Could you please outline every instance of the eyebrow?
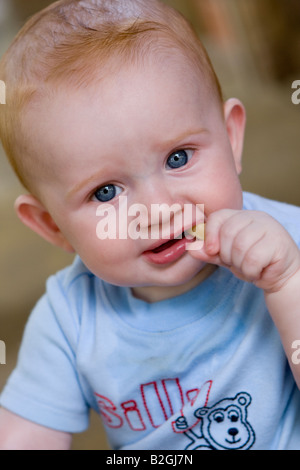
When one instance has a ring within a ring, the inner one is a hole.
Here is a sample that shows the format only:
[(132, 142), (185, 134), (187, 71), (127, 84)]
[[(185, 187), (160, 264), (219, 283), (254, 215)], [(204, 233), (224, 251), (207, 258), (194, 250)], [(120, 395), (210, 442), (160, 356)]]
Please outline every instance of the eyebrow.
[[(161, 147), (167, 147), (174, 148), (186, 139), (193, 136), (205, 133), (208, 129), (200, 128), (201, 129), (189, 130), (184, 132), (175, 138), (170, 139), (164, 141)], [(83, 188), (91, 183), (98, 178), (102, 176), (103, 172), (103, 168), (102, 170), (86, 179), (80, 182), (71, 189), (67, 194), (67, 199), (69, 199), (76, 193), (82, 190)]]
[(88, 178), (83, 181), (80, 182), (71, 189), (67, 194), (67, 199), (69, 199), (76, 193), (82, 190), (83, 188), (91, 183), (98, 178), (102, 176), (103, 172), (103, 170), (102, 170), (97, 173), (92, 175)]
[(170, 139), (163, 142), (163, 146), (166, 147), (174, 148), (175, 147), (188, 138), (207, 132), (207, 129), (203, 128), (198, 129), (190, 130), (185, 131), (181, 134), (175, 138)]

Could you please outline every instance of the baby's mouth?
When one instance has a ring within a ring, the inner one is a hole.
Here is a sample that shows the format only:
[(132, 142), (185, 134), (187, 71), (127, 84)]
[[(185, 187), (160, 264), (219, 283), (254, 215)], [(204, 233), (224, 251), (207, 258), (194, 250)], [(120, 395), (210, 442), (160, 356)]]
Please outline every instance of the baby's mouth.
[(173, 239), (169, 240), (166, 242), (157, 247), (152, 250), (149, 251), (152, 251), (154, 253), (160, 253), (163, 251), (168, 249), (174, 245), (179, 241), (177, 240), (181, 240), (186, 237), (185, 236), (184, 231), (181, 236)]
[(186, 238), (184, 231), (181, 235), (166, 241), (162, 243), (158, 241), (157, 244), (152, 247), (148, 250), (143, 253), (145, 257), (150, 263), (158, 265), (163, 265), (171, 263), (177, 260), (186, 253), (186, 246), (189, 241), (192, 241)]

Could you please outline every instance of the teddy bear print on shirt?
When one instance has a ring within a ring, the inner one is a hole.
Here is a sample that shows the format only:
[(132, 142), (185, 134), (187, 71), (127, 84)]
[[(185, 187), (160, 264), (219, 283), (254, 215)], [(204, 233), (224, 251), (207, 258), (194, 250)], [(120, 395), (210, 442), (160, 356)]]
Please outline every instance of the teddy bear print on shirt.
[(255, 434), (250, 424), (247, 419), (247, 408), (251, 402), (251, 396), (245, 392), (241, 392), (234, 397), (221, 400), (211, 407), (203, 407), (196, 410), (194, 414), (200, 421), (200, 435), (197, 435), (192, 429), (188, 429), (188, 424), (185, 416), (180, 416), (175, 422), (176, 430), (182, 432), (192, 441), (187, 445), (186, 450), (247, 450), (251, 448), (255, 441)]

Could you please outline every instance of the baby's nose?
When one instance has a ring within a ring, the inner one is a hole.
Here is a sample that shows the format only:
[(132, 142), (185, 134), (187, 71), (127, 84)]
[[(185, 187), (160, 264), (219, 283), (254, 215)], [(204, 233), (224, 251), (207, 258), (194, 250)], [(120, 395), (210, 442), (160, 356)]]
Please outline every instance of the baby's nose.
[(148, 225), (158, 224), (162, 225), (169, 222), (170, 218), (174, 218), (178, 213), (182, 212), (182, 205), (178, 201), (178, 197), (174, 189), (169, 187), (161, 181), (157, 181), (156, 178), (149, 178), (149, 180), (144, 182), (139, 189), (139, 191), (135, 202), (142, 205), (147, 208), (147, 211), (149, 215), (148, 220)]
[(158, 178), (152, 176), (142, 182), (140, 185), (138, 193), (139, 202), (142, 202), (149, 206), (157, 204), (161, 205), (166, 204), (171, 205), (176, 202), (176, 197), (178, 197), (174, 188), (167, 184), (162, 180)]

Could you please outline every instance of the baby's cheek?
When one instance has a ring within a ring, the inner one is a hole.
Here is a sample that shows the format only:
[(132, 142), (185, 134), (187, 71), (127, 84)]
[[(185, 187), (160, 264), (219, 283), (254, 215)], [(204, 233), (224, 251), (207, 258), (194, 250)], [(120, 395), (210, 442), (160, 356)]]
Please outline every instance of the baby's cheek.
[(133, 251), (130, 246), (126, 243), (126, 240), (102, 240), (94, 244), (92, 249), (89, 250), (82, 253), (81, 259), (90, 271), (96, 276), (105, 281), (118, 285), (126, 281), (127, 277), (132, 276), (132, 267), (134, 264), (134, 256)]
[(100, 262), (106, 265), (111, 263), (115, 263), (116, 267), (123, 261), (125, 261), (130, 258), (133, 254), (133, 249), (129, 240), (119, 240), (115, 239), (111, 240), (107, 240), (98, 240), (94, 246), (95, 248), (93, 256)]
[(236, 174), (231, 173), (233, 172), (228, 173), (225, 167), (223, 174), (221, 174), (217, 181), (214, 181), (214, 185), (211, 189), (210, 198), (207, 199), (207, 203), (205, 207), (206, 213), (210, 214), (219, 210), (225, 209), (242, 210), (243, 208), (243, 194), (240, 182)]

